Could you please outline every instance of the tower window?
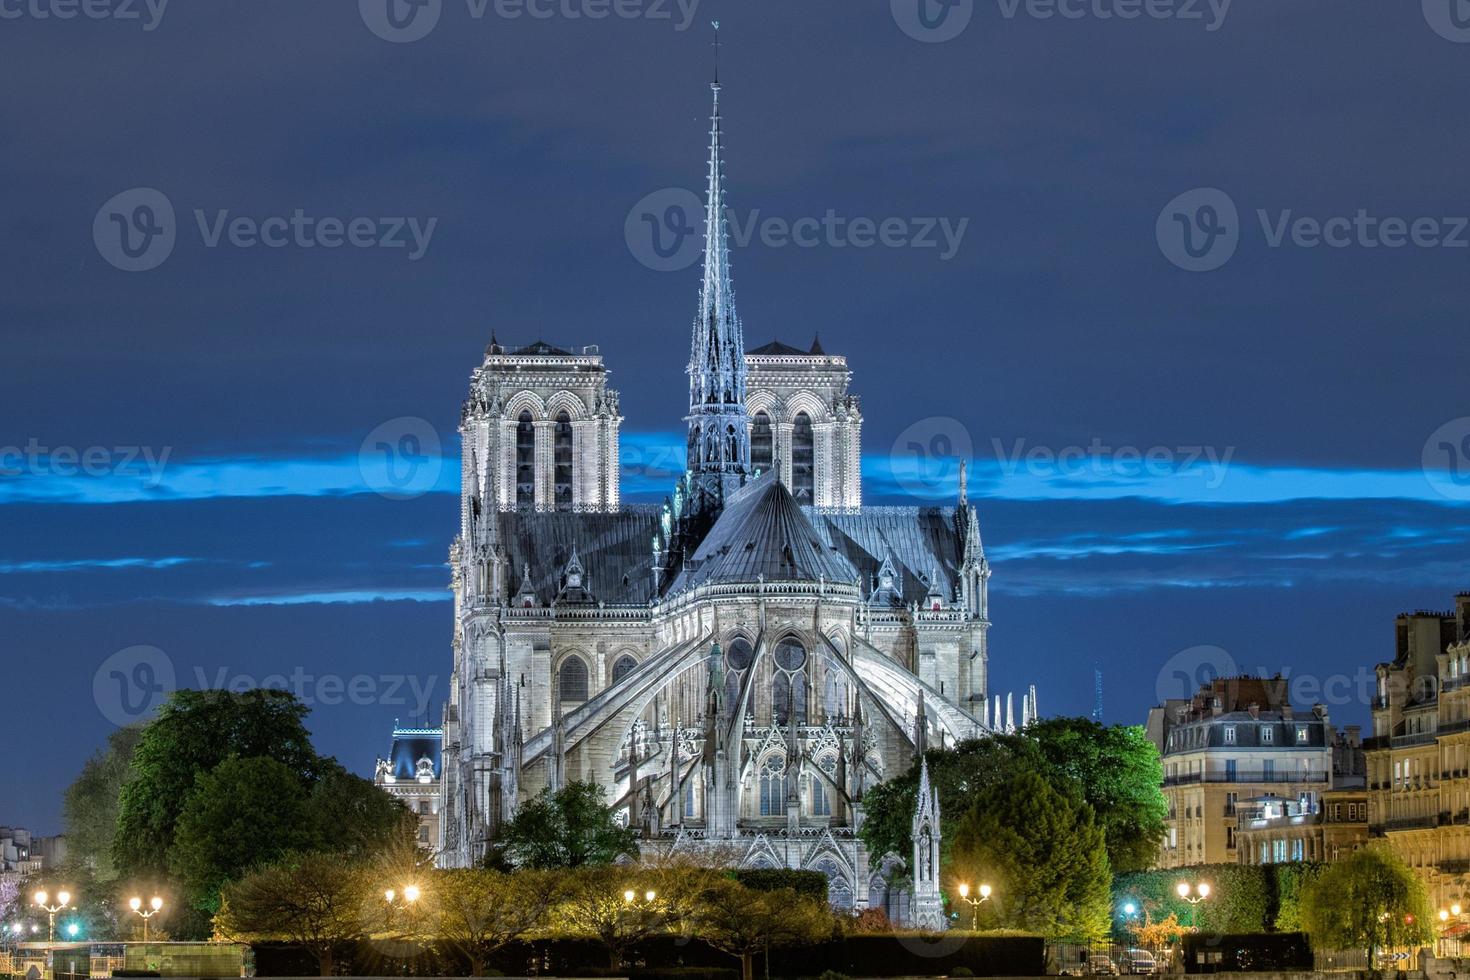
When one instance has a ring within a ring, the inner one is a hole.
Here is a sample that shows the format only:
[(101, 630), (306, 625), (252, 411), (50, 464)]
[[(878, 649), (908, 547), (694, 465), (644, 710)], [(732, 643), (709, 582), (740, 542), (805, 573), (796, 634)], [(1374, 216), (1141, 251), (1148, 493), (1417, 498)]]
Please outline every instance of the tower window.
[(631, 655), (623, 655), (615, 661), (612, 671), (612, 683), (617, 684), (637, 666), (637, 662)]
[(589, 675), (587, 665), (580, 657), (571, 656), (562, 664), (559, 674), (559, 689), (560, 699), (564, 702), (584, 702), (588, 699)]
[(803, 411), (795, 417), (792, 436), (792, 484), (790, 489), (797, 500), (807, 504), (814, 500), (814, 433), (810, 417)]
[(769, 415), (762, 411), (754, 416), (752, 427), (751, 444), (752, 465), (759, 473), (765, 473), (772, 468), (774, 459), (772, 426)]
[(516, 433), (516, 493), (515, 497), (517, 509), (533, 509), (535, 501), (535, 431), (533, 419), (529, 411), (522, 411), (518, 419)]
[(564, 511), (571, 509), (573, 501), (573, 440), (571, 420), (567, 411), (561, 411), (555, 421), (553, 445), (554, 455), (554, 483), (555, 509)]

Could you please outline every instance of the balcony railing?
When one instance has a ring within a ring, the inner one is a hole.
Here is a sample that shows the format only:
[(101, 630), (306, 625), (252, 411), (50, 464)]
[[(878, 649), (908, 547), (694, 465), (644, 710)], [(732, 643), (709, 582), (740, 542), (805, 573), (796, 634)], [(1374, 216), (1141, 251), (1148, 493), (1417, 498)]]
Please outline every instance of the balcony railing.
[(1164, 786), (1189, 785), (1203, 783), (1289, 784), (1296, 783), (1305, 784), (1330, 782), (1330, 775), (1324, 771), (1275, 771), (1271, 772), (1251, 771), (1222, 772), (1213, 771), (1201, 773), (1189, 773), (1166, 777), (1164, 781)]

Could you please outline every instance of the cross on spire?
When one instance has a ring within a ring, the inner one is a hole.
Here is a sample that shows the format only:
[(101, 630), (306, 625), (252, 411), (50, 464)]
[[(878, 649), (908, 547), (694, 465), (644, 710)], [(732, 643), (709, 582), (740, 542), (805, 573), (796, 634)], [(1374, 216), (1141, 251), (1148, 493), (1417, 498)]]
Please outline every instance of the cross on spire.
[(719, 87), (719, 53), (722, 46), (719, 33), (720, 29), (720, 23), (717, 19), (711, 22), (714, 32), (714, 39), (712, 43), (714, 50), (714, 71), (713, 86)]

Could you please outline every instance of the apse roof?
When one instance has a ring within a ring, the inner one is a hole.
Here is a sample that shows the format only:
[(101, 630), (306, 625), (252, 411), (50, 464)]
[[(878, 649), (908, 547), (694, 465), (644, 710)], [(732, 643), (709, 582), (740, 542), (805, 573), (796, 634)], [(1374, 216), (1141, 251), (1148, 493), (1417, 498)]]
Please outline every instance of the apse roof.
[(674, 591), (709, 583), (772, 581), (853, 581), (852, 567), (827, 542), (773, 470), (730, 495), (725, 508), (674, 584)]

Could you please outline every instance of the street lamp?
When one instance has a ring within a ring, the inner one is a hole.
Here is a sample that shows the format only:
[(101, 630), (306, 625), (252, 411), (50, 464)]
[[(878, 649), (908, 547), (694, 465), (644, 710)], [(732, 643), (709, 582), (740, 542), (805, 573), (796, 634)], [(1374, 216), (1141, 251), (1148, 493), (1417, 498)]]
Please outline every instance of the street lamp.
[(389, 887), (383, 892), (387, 911), (387, 922), (391, 925), (394, 911), (401, 908), (406, 911), (410, 911), (421, 896), (421, 891), (417, 885), (410, 884), (403, 887), (401, 892)]
[(56, 904), (48, 904), (50, 896), (45, 890), (39, 890), (33, 895), (35, 905), (48, 913), (48, 942), (54, 942), (55, 922), (56, 913), (66, 910), (70, 905), (72, 895), (64, 889), (56, 894)]
[[(1199, 882), (1192, 886), (1186, 881), (1180, 881), (1176, 886), (1177, 895), (1192, 906), (1197, 906), (1210, 897), (1211, 891), (1210, 885), (1206, 882)], [(1197, 931), (1197, 911), (1191, 910), (1191, 927)]]
[(978, 927), (978, 907), (990, 898), (992, 891), (991, 886), (984, 883), (980, 884), (978, 891), (978, 898), (970, 898), (970, 887), (968, 883), (960, 883), (957, 890), (961, 899), (972, 906), (972, 931), (976, 931)]
[(162, 897), (154, 896), (145, 910), (142, 898), (134, 896), (129, 902), (129, 908), (143, 918), (143, 942), (148, 943), (149, 920), (162, 910), (164, 903)]

